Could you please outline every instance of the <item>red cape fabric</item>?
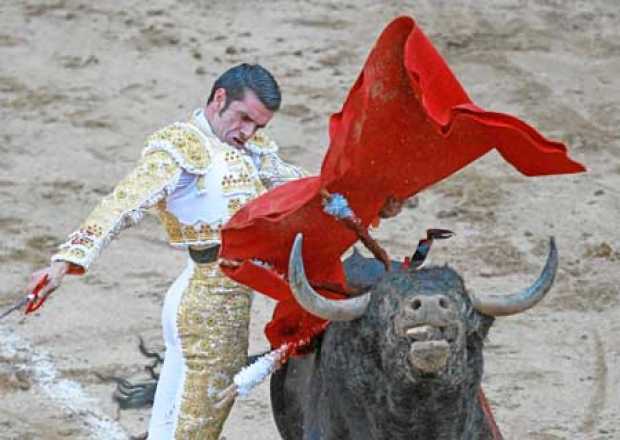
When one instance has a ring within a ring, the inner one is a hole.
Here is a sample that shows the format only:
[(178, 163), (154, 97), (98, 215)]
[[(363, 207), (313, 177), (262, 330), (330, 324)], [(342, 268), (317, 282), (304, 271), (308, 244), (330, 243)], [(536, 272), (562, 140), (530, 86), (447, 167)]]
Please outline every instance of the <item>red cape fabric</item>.
[[(340, 222), (323, 212), (320, 189), (343, 194), (358, 217), (367, 225), (375, 220), (387, 197), (407, 198), (454, 173), (495, 147), (504, 159), (526, 176), (533, 176), (581, 172), (586, 168), (569, 158), (563, 144), (546, 139), (529, 125), (510, 115), (483, 110), (474, 104), (433, 45), (410, 17), (400, 17), (389, 24), (378, 39), (339, 113), (332, 115), (330, 122), (330, 145), (323, 163), (320, 175), (285, 184), (245, 205), (223, 228), (221, 257), (242, 260), (244, 264), (236, 270), (224, 269), (229, 277), (279, 301), (273, 320), (265, 330), (273, 346), (298, 338), (307, 329), (321, 321), (302, 311), (292, 297), (286, 279), (289, 254), (295, 235), (301, 232), (304, 236), (303, 256), (308, 278), (314, 282), (345, 283), (340, 257), (358, 238)], [(250, 263), (253, 258), (269, 263), (274, 270)]]

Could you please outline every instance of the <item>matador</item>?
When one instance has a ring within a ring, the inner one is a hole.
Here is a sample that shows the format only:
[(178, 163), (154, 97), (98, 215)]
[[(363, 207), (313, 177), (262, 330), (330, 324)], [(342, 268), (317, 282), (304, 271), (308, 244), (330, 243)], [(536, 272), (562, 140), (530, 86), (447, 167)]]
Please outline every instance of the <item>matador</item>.
[(286, 163), (279, 158), (277, 145), (262, 130), (280, 107), (281, 97), (278, 84), (270, 73), (259, 65), (242, 64), (228, 70), (216, 80), (204, 108), (196, 110), (187, 121), (169, 125), (148, 137), (141, 161), (96, 207), (77, 231), (73, 232), (52, 258), (52, 265), (33, 274), (30, 288), (43, 275), (47, 275), (49, 283), (41, 295), (46, 295), (59, 286), (64, 275), (72, 269), (87, 270), (109, 242), (123, 229), (139, 222), (147, 209), (155, 208), (165, 228), (171, 245), (189, 249), (188, 264), (166, 294), (162, 314), (162, 321), (166, 350), (149, 425), (149, 439), (217, 439), (232, 404), (216, 405), (218, 393), (232, 382), (234, 374), (244, 366), (247, 356), (251, 291), (224, 276), (216, 262), (220, 240), (220, 229), (239, 208), (270, 188), (305, 175), (303, 169)]

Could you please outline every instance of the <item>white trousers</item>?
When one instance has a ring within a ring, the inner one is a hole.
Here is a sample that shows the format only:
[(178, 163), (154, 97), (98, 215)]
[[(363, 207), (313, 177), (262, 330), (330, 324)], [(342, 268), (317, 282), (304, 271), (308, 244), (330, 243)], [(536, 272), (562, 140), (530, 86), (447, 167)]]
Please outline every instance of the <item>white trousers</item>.
[(181, 347), (176, 321), (177, 314), (183, 293), (189, 285), (194, 268), (194, 262), (190, 259), (185, 269), (169, 289), (165, 297), (161, 318), (166, 351), (163, 365), (161, 369), (157, 387), (148, 430), (148, 440), (168, 440), (173, 439), (180, 406), (181, 396), (186, 367)]

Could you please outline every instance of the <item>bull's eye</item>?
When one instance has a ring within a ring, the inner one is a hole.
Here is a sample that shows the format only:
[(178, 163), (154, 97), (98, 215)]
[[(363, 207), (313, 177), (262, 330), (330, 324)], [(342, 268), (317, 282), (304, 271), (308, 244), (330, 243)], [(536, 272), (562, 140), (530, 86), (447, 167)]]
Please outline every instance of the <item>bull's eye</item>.
[(420, 300), (419, 299), (415, 299), (412, 303), (412, 307), (414, 310), (418, 310), (421, 306), (422, 305)]
[(439, 301), (439, 306), (442, 308), (448, 308), (448, 304), (445, 298), (440, 298)]

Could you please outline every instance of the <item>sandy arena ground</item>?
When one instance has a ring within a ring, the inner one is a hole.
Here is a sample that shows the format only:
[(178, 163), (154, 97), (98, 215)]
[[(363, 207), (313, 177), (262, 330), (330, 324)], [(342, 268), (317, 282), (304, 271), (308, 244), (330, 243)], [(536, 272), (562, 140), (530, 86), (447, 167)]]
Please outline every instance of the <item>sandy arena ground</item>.
[[(519, 175), (494, 152), (420, 196), (420, 205), (385, 223), (375, 234), (396, 259), (409, 255), (427, 227), (444, 227), (456, 231), (457, 237), (436, 247), (433, 262), (448, 262), (462, 272), (471, 290), (512, 291), (532, 281), (543, 264), (548, 236), (555, 235), (562, 259), (556, 283), (547, 300), (527, 314), (497, 321), (487, 345), (484, 385), (506, 439), (620, 439), (620, 239), (617, 226), (620, 209), (620, 75), (620, 8), (617, 0), (505, 0), (489, 2), (468, 0), (384, 1), (169, 1), (5, 0), (0, 5), (0, 237), (0, 311), (19, 298), (30, 272), (46, 263), (53, 250), (128, 170), (138, 157), (146, 135), (164, 125), (184, 117), (203, 103), (214, 78), (227, 67), (243, 61), (264, 63), (280, 79), (285, 102), (271, 129), (287, 158), (317, 172), (326, 147), (328, 114), (337, 111), (376, 37), (388, 21), (399, 14), (412, 14), (441, 51), (475, 101), (483, 107), (519, 115), (550, 137), (567, 142), (573, 157), (589, 167), (587, 174), (530, 179)], [(159, 315), (164, 292), (183, 266), (185, 254), (169, 250), (155, 218), (147, 218), (140, 226), (124, 232), (83, 279), (69, 279), (40, 313), (26, 319), (16, 314), (0, 322), (0, 439), (118, 439), (145, 431), (149, 410), (123, 411), (119, 419), (110, 396), (114, 385), (101, 382), (94, 373), (143, 378), (145, 361), (137, 352), (137, 335), (143, 335), (152, 346), (161, 346)], [(223, 434), (226, 439), (278, 439), (265, 385), (244, 400), (237, 402)], [(270, 316), (271, 304), (264, 298), (256, 298), (252, 326), (252, 352), (267, 347), (261, 329)]]

